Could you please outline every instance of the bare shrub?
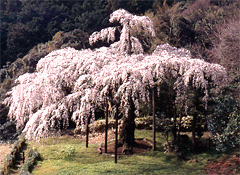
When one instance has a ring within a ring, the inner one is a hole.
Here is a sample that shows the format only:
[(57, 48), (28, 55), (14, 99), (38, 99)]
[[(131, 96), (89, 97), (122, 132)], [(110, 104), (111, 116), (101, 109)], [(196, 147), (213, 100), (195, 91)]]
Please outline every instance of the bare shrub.
[(211, 57), (213, 61), (218, 63), (224, 66), (229, 71), (236, 71), (239, 73), (240, 58), (239, 60), (240, 53), (240, 45), (239, 47), (240, 41), (240, 20), (235, 18), (236, 19), (231, 19), (224, 24), (218, 25), (217, 27), (217, 31), (215, 34), (215, 38), (213, 41), (213, 48), (211, 51)]
[(197, 15), (200, 19), (200, 14), (202, 14), (203, 15), (206, 10), (210, 7), (210, 0), (197, 0), (192, 4), (187, 8), (187, 9), (183, 11), (182, 15), (185, 16), (191, 16), (191, 18), (194, 18), (195, 17), (196, 19)]
[(209, 56), (209, 61), (217, 63), (225, 67), (228, 72), (230, 79), (231, 77), (231, 81), (230, 85), (236, 98), (240, 99), (240, 83), (239, 85), (240, 77), (240, 66), (239, 68), (240, 62), (240, 22), (239, 18), (240, 14), (240, 10), (235, 17), (229, 20), (223, 24), (217, 26), (217, 32), (215, 33), (215, 37), (212, 41), (213, 45), (213, 48), (209, 51), (210, 57)]

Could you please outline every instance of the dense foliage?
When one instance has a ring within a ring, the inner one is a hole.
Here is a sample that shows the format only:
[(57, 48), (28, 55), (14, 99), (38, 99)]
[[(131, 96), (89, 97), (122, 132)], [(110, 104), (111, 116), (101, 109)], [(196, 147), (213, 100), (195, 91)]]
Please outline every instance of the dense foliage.
[(230, 96), (224, 94), (220, 96), (215, 98), (214, 97), (214, 101), (213, 108), (210, 115), (208, 124), (208, 128), (212, 135), (212, 139), (216, 145), (216, 149), (219, 151), (226, 151), (236, 147), (239, 146), (240, 138), (240, 107), (238, 103)]
[(46, 0), (42, 1), (28, 0), (24, 1), (18, 0), (1, 0), (1, 28), (1, 68), (8, 61), (13, 62), (18, 58), (22, 58), (27, 52), (37, 44), (46, 42), (52, 38), (56, 32), (61, 31), (68, 32), (75, 29), (79, 29), (89, 34), (102, 28), (110, 25), (108, 21), (109, 15), (114, 11), (120, 8), (123, 8), (135, 14), (153, 13), (153, 16), (156, 22), (158, 37), (161, 42), (168, 42), (177, 46), (186, 46), (192, 48), (195, 54), (205, 55), (205, 49), (211, 49), (213, 43), (212, 41), (215, 37), (216, 25), (221, 24), (228, 19), (235, 15), (237, 17), (239, 12), (238, 8), (239, 4), (238, 1), (209, 0), (185, 1), (157, 0), (147, 0), (149, 1), (133, 0), (126, 1), (118, 0), (103, 0), (99, 1), (79, 0), (70, 1), (56, 0)]
[(79, 29), (90, 34), (94, 31), (96, 31), (109, 24), (107, 19), (110, 13), (119, 8), (126, 8), (132, 12), (144, 13), (147, 10), (152, 7), (153, 0), (145, 2), (140, 0), (121, 1), (99, 0), (101, 1), (83, 0), (72, 0), (68, 1), (62, 0), (14, 0), (1, 0), (1, 9), (0, 13), (1, 21), (1, 58), (0, 67), (6, 64), (7, 61), (13, 62), (18, 58), (22, 58), (29, 50), (39, 43), (44, 43), (51, 39), (57, 31), (69, 32), (75, 29)]

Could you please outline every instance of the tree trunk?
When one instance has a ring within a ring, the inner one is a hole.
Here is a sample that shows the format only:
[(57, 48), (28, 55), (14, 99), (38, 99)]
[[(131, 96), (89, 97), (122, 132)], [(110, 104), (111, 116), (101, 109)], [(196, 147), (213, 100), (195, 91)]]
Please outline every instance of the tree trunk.
[(153, 127), (152, 125), (153, 129), (152, 127), (153, 133), (153, 151), (157, 150), (156, 149), (156, 129), (155, 122), (156, 124), (155, 119), (156, 119), (155, 112), (155, 88), (153, 88), (152, 91), (152, 103), (153, 117)]
[[(181, 126), (182, 118), (182, 114), (179, 114), (179, 121), (178, 128), (178, 132), (176, 136), (177, 136), (177, 140), (181, 139), (180, 138), (180, 134), (182, 125)], [(175, 115), (176, 117), (176, 114)]]
[[(130, 104), (130, 109), (128, 115), (129, 116), (124, 116), (123, 119), (122, 129), (120, 133), (119, 144), (124, 145), (124, 147), (129, 148), (130, 148), (132, 152), (132, 147), (134, 146), (135, 142), (134, 131), (135, 133), (135, 112), (134, 114), (135, 109), (133, 101), (131, 99)], [(124, 150), (123, 151), (124, 153)]]
[(115, 113), (116, 117), (115, 115), (116, 119), (115, 118), (116, 122), (115, 120), (115, 129), (116, 127), (115, 135), (115, 163), (117, 163), (117, 155), (118, 141), (118, 105), (116, 108), (116, 115)]
[(176, 121), (176, 116), (174, 116), (174, 123), (171, 130), (173, 136), (173, 140), (176, 141), (177, 139), (177, 134)]
[(196, 128), (195, 130), (196, 126), (196, 114), (193, 115), (192, 129), (192, 142), (193, 150), (197, 149), (196, 148), (196, 139), (195, 132)]
[(105, 110), (105, 122), (106, 120), (105, 129), (105, 153), (107, 153), (107, 145), (108, 131), (108, 103), (106, 103)]
[(89, 127), (90, 115), (87, 119), (86, 130), (86, 148), (88, 148), (89, 134)]

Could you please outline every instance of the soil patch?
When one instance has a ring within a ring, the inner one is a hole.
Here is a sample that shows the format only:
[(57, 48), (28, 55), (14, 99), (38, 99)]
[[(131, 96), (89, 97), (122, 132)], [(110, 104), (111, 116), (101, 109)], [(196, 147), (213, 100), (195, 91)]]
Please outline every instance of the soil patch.
[[(152, 147), (152, 146), (151, 142), (146, 139), (135, 139), (135, 144), (133, 148), (133, 154), (143, 153), (151, 149)], [(101, 148), (103, 154), (105, 151), (105, 146), (104, 148), (105, 140), (105, 133), (95, 133), (89, 135), (89, 144), (98, 144)], [(113, 130), (109, 130), (108, 133), (108, 141), (107, 150), (107, 154), (114, 154), (115, 152), (115, 134)], [(122, 145), (121, 147), (120, 145), (117, 150), (119, 152), (116, 154), (121, 155), (123, 155), (122, 151), (123, 149)], [(85, 142), (85, 136), (82, 136), (82, 138)]]
[[(136, 154), (143, 153), (150, 150), (152, 147), (151, 143), (145, 139), (135, 139), (135, 143), (133, 147), (133, 151), (132, 154)], [(111, 143), (109, 143), (107, 147), (107, 154), (115, 154), (115, 143), (113, 142)], [(123, 150), (123, 146), (119, 146), (117, 150), (117, 154), (120, 155), (124, 155), (122, 151)], [(102, 150), (103, 154), (105, 151), (105, 150), (103, 147)]]
[[(89, 137), (89, 144), (98, 144), (99, 146), (105, 143), (105, 133), (93, 133), (95, 134), (90, 134)], [(114, 139), (115, 137), (115, 135), (113, 130), (108, 130), (108, 142), (111, 142), (116, 139)]]
[(3, 166), (4, 160), (6, 157), (10, 152), (12, 148), (12, 144), (0, 144), (0, 168)]

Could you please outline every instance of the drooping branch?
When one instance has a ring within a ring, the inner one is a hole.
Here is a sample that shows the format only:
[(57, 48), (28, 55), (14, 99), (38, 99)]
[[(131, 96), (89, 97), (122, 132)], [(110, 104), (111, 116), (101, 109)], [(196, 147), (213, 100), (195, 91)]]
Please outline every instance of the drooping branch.
[(110, 28), (103, 29), (99, 32), (94, 32), (89, 38), (89, 44), (92, 45), (98, 41), (107, 41), (109, 44), (110, 40), (112, 43), (115, 39), (116, 27), (108, 27)]
[(155, 32), (153, 23), (150, 19), (149, 17), (145, 16), (141, 16), (133, 15), (127, 11), (123, 9), (121, 9), (114, 11), (110, 16), (110, 22), (114, 22), (116, 21), (120, 23), (123, 27), (125, 26), (128, 28), (132, 28), (136, 27), (140, 32), (140, 30), (143, 31), (153, 37), (155, 36)]

